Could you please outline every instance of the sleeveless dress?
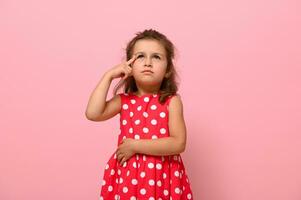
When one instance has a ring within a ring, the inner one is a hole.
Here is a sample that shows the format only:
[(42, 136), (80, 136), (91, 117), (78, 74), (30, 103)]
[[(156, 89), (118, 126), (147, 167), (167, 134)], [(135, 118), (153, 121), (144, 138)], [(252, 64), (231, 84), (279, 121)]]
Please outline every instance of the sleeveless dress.
[[(180, 154), (164, 156), (155, 156), (137, 153), (130, 158), (121, 166), (117, 159), (115, 151), (111, 156), (106, 164), (101, 185), (100, 200), (189, 200), (193, 199), (190, 183)], [(120, 132), (118, 136), (118, 141), (117, 148), (121, 141), (126, 138), (141, 139), (157, 139), (169, 136), (168, 121), (168, 104), (173, 96), (169, 96), (162, 106), (159, 102), (159, 95), (155, 93), (153, 94), (145, 94), (140, 96), (130, 93), (120, 93), (121, 100), (120, 123)]]

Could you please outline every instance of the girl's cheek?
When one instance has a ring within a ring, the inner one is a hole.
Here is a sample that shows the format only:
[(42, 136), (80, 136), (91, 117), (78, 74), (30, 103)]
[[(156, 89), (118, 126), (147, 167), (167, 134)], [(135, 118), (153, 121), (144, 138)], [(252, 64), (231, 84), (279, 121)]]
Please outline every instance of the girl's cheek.
[(139, 63), (143, 62), (143, 59), (139, 59), (135, 60), (135, 63)]

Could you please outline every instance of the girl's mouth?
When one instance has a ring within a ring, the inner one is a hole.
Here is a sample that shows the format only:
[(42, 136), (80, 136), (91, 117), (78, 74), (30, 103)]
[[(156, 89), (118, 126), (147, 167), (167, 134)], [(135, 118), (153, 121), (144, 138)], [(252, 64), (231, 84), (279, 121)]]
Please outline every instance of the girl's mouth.
[(143, 70), (142, 73), (154, 73), (150, 70)]

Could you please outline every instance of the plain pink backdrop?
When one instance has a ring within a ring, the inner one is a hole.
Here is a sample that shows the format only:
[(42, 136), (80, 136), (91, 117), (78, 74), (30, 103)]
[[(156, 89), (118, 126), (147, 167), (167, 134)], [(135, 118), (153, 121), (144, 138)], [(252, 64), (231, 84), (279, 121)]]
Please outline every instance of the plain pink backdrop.
[[(264, 1), (260, 0), (246, 1), (232, 0), (196, 1), (72, 1), (2, 0), (0, 4), (0, 68), (1, 99), (0, 104), (1, 113), (0, 124), (0, 200), (51, 200), (55, 199), (70, 200), (89, 200), (98, 199), (105, 164), (117, 145), (118, 125), (119, 115), (106, 122), (91, 122), (84, 117), (89, 96), (104, 72), (122, 61), (126, 43), (139, 31), (149, 28), (153, 28), (163, 33), (173, 41), (177, 48), (176, 64), (180, 77), (180, 92), (184, 105), (184, 114), (188, 132), (187, 149), (182, 155), (196, 200), (301, 200), (301, 123), (301, 91), (300, 87), (301, 61), (300, 51), (301, 41), (301, 26), (300, 2), (296, 0)], [(113, 96), (111, 87), (109, 97)]]

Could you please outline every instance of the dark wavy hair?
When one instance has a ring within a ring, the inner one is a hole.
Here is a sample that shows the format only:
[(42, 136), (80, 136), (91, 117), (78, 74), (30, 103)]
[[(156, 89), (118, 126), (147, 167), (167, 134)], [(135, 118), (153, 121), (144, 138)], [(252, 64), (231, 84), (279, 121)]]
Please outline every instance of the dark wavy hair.
[[(126, 60), (128, 60), (132, 57), (133, 53), (134, 46), (138, 40), (146, 39), (155, 40), (159, 42), (164, 47), (166, 54), (167, 62), (167, 66), (166, 73), (168, 73), (168, 77), (164, 77), (161, 84), (160, 89), (158, 93), (159, 97), (159, 101), (162, 105), (165, 102), (168, 96), (177, 94), (178, 88), (178, 83), (177, 81), (178, 75), (175, 69), (173, 62), (175, 55), (175, 48), (172, 42), (163, 34), (155, 30), (151, 29), (147, 29), (142, 32), (137, 32), (135, 37), (129, 41), (126, 47)], [(124, 80), (119, 81), (115, 87), (114, 86), (113, 94), (116, 95), (118, 90), (124, 85), (124, 93), (130, 93), (135, 92), (138, 90), (133, 76), (129, 76)]]

